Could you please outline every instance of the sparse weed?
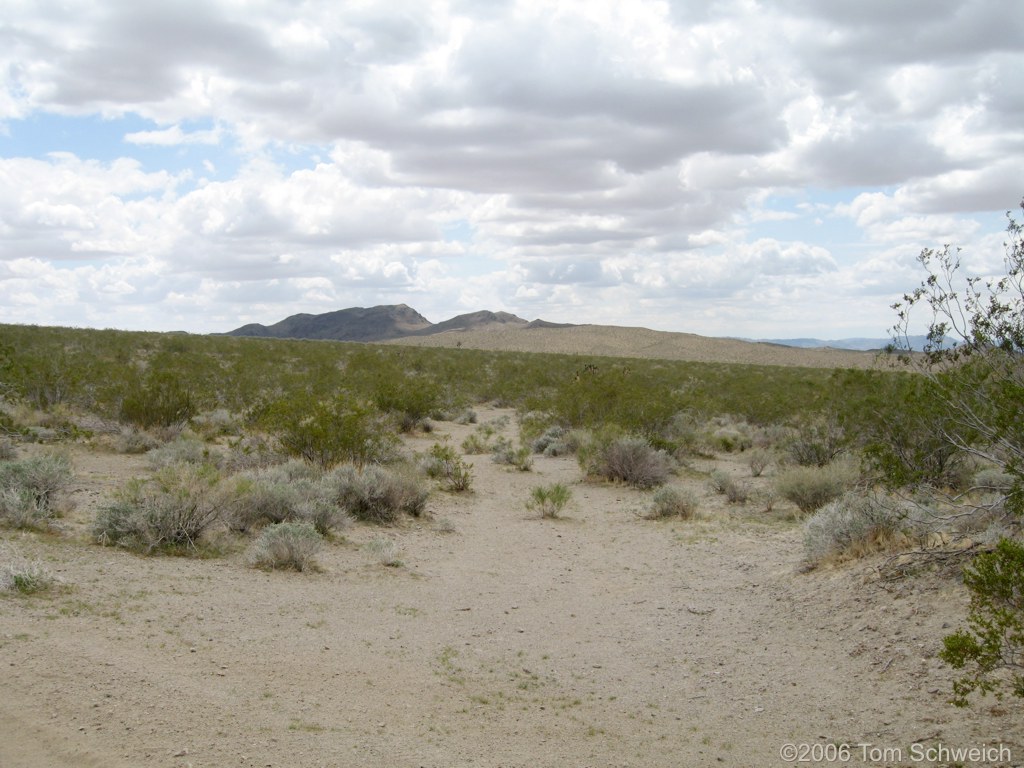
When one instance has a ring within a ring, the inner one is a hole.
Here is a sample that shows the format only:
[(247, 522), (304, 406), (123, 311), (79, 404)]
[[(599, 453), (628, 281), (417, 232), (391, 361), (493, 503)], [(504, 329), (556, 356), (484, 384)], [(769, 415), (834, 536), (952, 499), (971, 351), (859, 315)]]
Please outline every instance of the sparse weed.
[(430, 451), (420, 460), (424, 471), (428, 477), (439, 481), (442, 489), (457, 492), (470, 490), (472, 483), (472, 464), (468, 464), (459, 457), (451, 446), (444, 445), (437, 443), (431, 447)]
[(762, 448), (755, 448), (747, 452), (746, 457), (746, 462), (751, 472), (752, 477), (760, 477), (771, 462), (771, 456), (770, 452)]
[(514, 448), (510, 442), (506, 441), (495, 450), (492, 457), (495, 463), (512, 466), (521, 471), (527, 472), (532, 469), (533, 460), (530, 449), (527, 447)]

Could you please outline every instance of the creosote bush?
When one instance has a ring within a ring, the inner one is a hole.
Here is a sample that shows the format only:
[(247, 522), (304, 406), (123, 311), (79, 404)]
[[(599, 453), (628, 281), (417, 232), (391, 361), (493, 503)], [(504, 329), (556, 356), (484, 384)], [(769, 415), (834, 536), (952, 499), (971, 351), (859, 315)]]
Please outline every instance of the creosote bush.
[(322, 547), (323, 537), (310, 522), (283, 522), (268, 526), (262, 530), (247, 552), (247, 560), (251, 566), (267, 570), (280, 569), (288, 569), (300, 572), (318, 570), (316, 556)]
[(542, 518), (558, 518), (573, 496), (571, 490), (562, 483), (557, 483), (545, 486), (536, 486), (531, 491), (530, 497), (526, 503), (527, 511), (538, 512)]
[(211, 527), (221, 522), (226, 504), (225, 495), (218, 486), (219, 472), (209, 465), (180, 464), (163, 467), (150, 481), (134, 479), (116, 492), (114, 502), (99, 510), (91, 533), (99, 544), (121, 546), (144, 553), (162, 552), (180, 554), (198, 552), (201, 538)]
[(978, 555), (964, 571), (964, 583), (971, 595), (966, 628), (944, 638), (940, 658), (955, 669), (968, 669), (968, 673), (954, 683), (953, 703), (959, 707), (967, 706), (970, 695), (977, 691), (984, 695), (992, 692), (1001, 700), (1007, 690), (1015, 697), (1024, 698), (1024, 543), (1004, 537), (992, 551)]

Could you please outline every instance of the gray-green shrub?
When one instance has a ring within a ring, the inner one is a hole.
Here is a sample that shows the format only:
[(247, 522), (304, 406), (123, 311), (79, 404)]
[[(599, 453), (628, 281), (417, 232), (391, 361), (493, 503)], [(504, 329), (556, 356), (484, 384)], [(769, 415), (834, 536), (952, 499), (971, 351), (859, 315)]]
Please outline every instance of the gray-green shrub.
[(645, 517), (649, 519), (660, 519), (671, 518), (692, 519), (696, 514), (698, 507), (697, 497), (690, 491), (666, 486), (655, 491), (652, 497), (651, 504)]
[(619, 481), (640, 489), (648, 489), (666, 483), (672, 469), (672, 461), (665, 452), (654, 448), (645, 439), (633, 437), (620, 437), (603, 442), (599, 437), (597, 446), (591, 451), (581, 451), (578, 459), (586, 472), (613, 481)]
[(472, 464), (465, 462), (450, 445), (434, 444), (425, 456), (420, 457), (420, 464), (427, 477), (438, 480), (442, 489), (457, 492), (470, 490), (472, 483)]
[(316, 557), (322, 546), (323, 538), (312, 523), (295, 521), (278, 523), (268, 526), (262, 530), (247, 552), (247, 561), (253, 567), (270, 570), (275, 569), (289, 569), (301, 572), (318, 569)]
[(0, 523), (10, 527), (44, 529), (59, 515), (56, 505), (57, 495), (69, 485), (73, 477), (70, 462), (65, 456), (54, 454), (31, 457), (17, 461), (0, 462)]
[(395, 523), (403, 513), (418, 516), (422, 513), (429, 493), (419, 477), (412, 472), (372, 465), (360, 469), (353, 465), (342, 465), (335, 468), (327, 478), (338, 505), (358, 520), (382, 524)]
[(900, 532), (906, 517), (906, 509), (892, 499), (852, 491), (824, 505), (809, 517), (804, 524), (804, 547), (806, 560), (815, 564), (829, 557), (847, 553), (855, 554), (872, 550), (885, 543)]
[(855, 479), (855, 471), (846, 465), (837, 463), (820, 467), (816, 466), (799, 466), (788, 469), (778, 475), (775, 479), (775, 488), (782, 497), (792, 502), (805, 514), (812, 512), (839, 497)]
[(146, 553), (162, 551), (171, 553), (196, 552), (202, 535), (221, 520), (225, 511), (226, 496), (218, 485), (219, 473), (209, 465), (180, 464), (164, 467), (150, 480), (132, 480), (116, 492), (114, 501), (98, 511), (92, 530), (93, 537), (99, 544), (120, 546)]

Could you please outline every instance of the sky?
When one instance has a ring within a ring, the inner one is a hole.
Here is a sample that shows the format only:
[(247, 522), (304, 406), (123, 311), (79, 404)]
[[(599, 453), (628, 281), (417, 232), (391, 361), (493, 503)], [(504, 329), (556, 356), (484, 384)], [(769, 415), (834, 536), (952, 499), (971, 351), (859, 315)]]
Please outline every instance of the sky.
[(551, 321), (636, 326), (709, 335), (761, 338), (886, 336), (896, 317), (890, 305), (927, 276), (915, 259), (923, 248), (955, 244), (969, 274), (1000, 275), (1008, 211), (1018, 209), (1024, 192), (1024, 3), (1017, 0), (581, 0), (369, 0), (0, 0), (0, 322), (203, 333), (357, 306), (408, 303), (434, 323), (481, 308)]

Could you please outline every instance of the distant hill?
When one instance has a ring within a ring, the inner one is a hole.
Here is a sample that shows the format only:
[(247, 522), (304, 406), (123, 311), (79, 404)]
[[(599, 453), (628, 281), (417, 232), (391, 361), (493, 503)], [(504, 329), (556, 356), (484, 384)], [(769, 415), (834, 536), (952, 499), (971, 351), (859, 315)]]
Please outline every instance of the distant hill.
[(382, 341), (407, 335), (431, 327), (431, 323), (416, 311), (404, 304), (396, 305), (385, 305), (368, 308), (357, 307), (320, 314), (298, 314), (290, 316), (273, 325), (249, 324), (229, 332), (225, 335), (238, 336), (353, 341)]
[(504, 312), (481, 311), (460, 315), (437, 324), (432, 323), (406, 304), (377, 306), (370, 308), (357, 307), (320, 314), (296, 314), (272, 325), (249, 324), (231, 331), (224, 335), (259, 337), (374, 342), (412, 336), (432, 335), (440, 333), (510, 327), (528, 327), (527, 321), (512, 314)]
[[(808, 349), (825, 348), (865, 351), (877, 351), (885, 349), (891, 342), (891, 338), (850, 338), (835, 340), (824, 340), (812, 338), (798, 338), (794, 339), (758, 339), (757, 342)], [(921, 351), (927, 339), (925, 335), (911, 336), (909, 340), (912, 350)]]

